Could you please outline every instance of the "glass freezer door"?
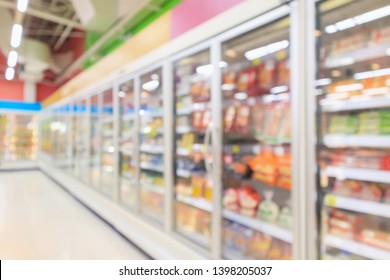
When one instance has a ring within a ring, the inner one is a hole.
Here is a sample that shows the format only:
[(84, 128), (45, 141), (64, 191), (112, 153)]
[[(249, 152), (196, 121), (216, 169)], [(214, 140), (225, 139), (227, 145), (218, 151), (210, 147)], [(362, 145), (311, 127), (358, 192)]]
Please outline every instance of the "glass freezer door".
[(318, 105), (319, 141), (318, 145), (320, 174), (318, 190), (321, 195), (321, 258), (326, 259), (390, 259), (390, 56), (390, 2), (385, 0), (367, 1), (359, 0), (348, 2), (332, 0), (319, 4), (320, 21), (319, 64), (317, 86)]
[(134, 84), (133, 80), (126, 81), (120, 85), (118, 94), (120, 107), (119, 112), (120, 131), (119, 140), (119, 161), (120, 159), (119, 167), (120, 201), (124, 206), (134, 207), (136, 200), (137, 173), (135, 161), (136, 151), (134, 144), (137, 136), (135, 134), (135, 123), (136, 119), (134, 99)]
[(88, 150), (85, 132), (88, 131), (88, 127), (87, 108), (86, 100), (77, 100), (74, 107), (73, 131), (74, 161), (74, 176), (81, 181), (88, 184), (88, 164)]
[(141, 193), (141, 209), (143, 214), (159, 223), (163, 223), (164, 205), (164, 159), (163, 154), (164, 150), (163, 111), (163, 97), (162, 92), (163, 86), (162, 69), (160, 68), (140, 76), (140, 107), (139, 111), (140, 127), (140, 145), (139, 149), (140, 153), (140, 158), (139, 162), (140, 168), (140, 174), (139, 178)]
[(223, 102), (223, 175), (223, 257), (227, 259), (292, 259), (292, 239), (291, 176), (291, 128), (290, 95), (289, 18), (284, 18), (277, 21), (222, 43), (222, 83), (221, 87)]
[(109, 197), (112, 197), (113, 193), (114, 171), (114, 154), (115, 150), (114, 141), (113, 136), (114, 138), (113, 120), (114, 122), (113, 113), (113, 92), (112, 88), (110, 88), (101, 93), (101, 98), (102, 102), (100, 122), (101, 148), (101, 152), (100, 161), (101, 165), (100, 184), (100, 189), (103, 193)]
[(100, 117), (102, 109), (100, 102), (99, 96), (100, 95), (96, 94), (91, 96), (90, 100), (91, 100), (90, 114), (91, 136), (90, 134), (91, 140), (91, 152), (90, 150), (91, 155), (90, 160), (91, 160), (90, 165), (90, 178), (91, 186), (96, 189), (100, 189), (100, 178), (101, 174), (100, 171), (100, 167), (101, 157), (100, 150), (102, 139), (100, 132)]
[(207, 50), (181, 59), (174, 64), (175, 119), (175, 196), (176, 200), (175, 207), (176, 231), (191, 241), (202, 247), (209, 249), (211, 240), (212, 183), (206, 171), (206, 162), (210, 162), (211, 151), (205, 143), (207, 139), (206, 135), (210, 136), (211, 111), (210, 94), (210, 85), (212, 69), (210, 62), (210, 52)]

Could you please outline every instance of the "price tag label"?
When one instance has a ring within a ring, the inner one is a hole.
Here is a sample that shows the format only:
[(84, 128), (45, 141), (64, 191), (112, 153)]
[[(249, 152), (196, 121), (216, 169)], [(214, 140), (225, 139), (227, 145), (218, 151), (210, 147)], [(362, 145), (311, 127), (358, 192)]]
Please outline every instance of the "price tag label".
[(240, 151), (240, 147), (237, 145), (233, 145), (232, 148), (232, 153), (234, 154), (238, 154)]
[(337, 202), (337, 198), (333, 195), (327, 195), (325, 198), (325, 202), (327, 206), (335, 207)]

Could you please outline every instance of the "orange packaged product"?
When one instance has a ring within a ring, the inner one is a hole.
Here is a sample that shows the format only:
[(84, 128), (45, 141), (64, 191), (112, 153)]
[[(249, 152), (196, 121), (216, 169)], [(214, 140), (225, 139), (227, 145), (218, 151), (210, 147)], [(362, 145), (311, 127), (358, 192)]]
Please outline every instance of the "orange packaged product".
[(276, 65), (274, 60), (269, 60), (260, 64), (257, 69), (257, 90), (258, 94), (264, 94), (269, 93), (270, 89), (274, 87), (276, 79), (275, 80), (276, 69)]
[(356, 239), (363, 225), (363, 220), (362, 216), (353, 214), (336, 209), (333, 209), (330, 216), (328, 220), (328, 227), (329, 233), (344, 237), (351, 239)]
[(265, 122), (266, 118), (265, 110), (266, 108), (264, 104), (259, 103), (259, 104), (254, 105), (252, 110), (253, 122), (252, 120), (254, 132), (257, 139), (262, 139), (264, 135)]
[(203, 102), (207, 102), (210, 101), (210, 88), (209, 81), (206, 80), (201, 83), (201, 88), (200, 92), (199, 101)]
[(276, 158), (275, 155), (269, 152), (264, 152), (259, 154), (250, 161), (249, 164), (253, 172), (252, 178), (266, 183), (271, 186), (274, 186), (276, 182), (277, 177), (277, 173), (278, 163)]
[(364, 79), (363, 84), (363, 94), (376, 95), (380, 95), (389, 94), (390, 92), (390, 88), (387, 81), (390, 79), (390, 75), (387, 75), (383, 76), (375, 77)]
[(224, 131), (227, 132), (228, 132), (232, 131), (233, 125), (235, 121), (236, 114), (236, 110), (235, 106), (231, 105), (225, 109), (224, 116)]
[(292, 171), (291, 160), (291, 156), (290, 154), (287, 154), (283, 155), (277, 156), (278, 168), (278, 176), (276, 184), (276, 186), (290, 190), (291, 190), (291, 175)]
[(289, 59), (287, 58), (285, 59), (280, 61), (277, 65), (277, 75), (276, 73), (277, 79), (277, 85), (280, 86), (288, 86), (290, 81), (290, 74)]
[(195, 103), (196, 102), (199, 100), (201, 93), (201, 83), (197, 82), (191, 84), (191, 93), (192, 99)]
[(193, 124), (192, 124), (195, 129), (199, 130), (201, 128), (202, 122), (202, 115), (203, 117), (202, 111), (194, 111), (193, 116)]
[(328, 93), (331, 94), (340, 99), (347, 99), (353, 96), (361, 95), (361, 91), (362, 87), (357, 86), (356, 80), (350, 79), (348, 80), (347, 80), (336, 82), (333, 83), (328, 86)]
[(233, 85), (235, 86), (237, 78), (237, 72), (232, 70), (227, 70), (223, 75), (223, 84), (228, 85)]
[(248, 257), (259, 260), (265, 259), (268, 254), (271, 247), (272, 241), (272, 237), (271, 237), (260, 232), (254, 232), (252, 236), (249, 241), (249, 244), (247, 252)]
[(256, 94), (255, 88), (256, 82), (256, 69), (254, 68), (251, 68), (240, 71), (238, 77), (238, 90), (246, 92), (248, 96), (252, 96)]

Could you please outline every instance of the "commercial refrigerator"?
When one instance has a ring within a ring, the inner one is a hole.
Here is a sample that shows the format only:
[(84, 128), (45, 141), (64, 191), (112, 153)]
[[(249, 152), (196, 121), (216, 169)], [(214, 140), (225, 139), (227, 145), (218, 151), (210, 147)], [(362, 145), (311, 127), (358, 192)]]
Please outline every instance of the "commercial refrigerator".
[(114, 196), (113, 195), (114, 181), (114, 173), (115, 159), (114, 154), (115, 150), (114, 137), (114, 128), (113, 107), (114, 109), (113, 100), (113, 90), (110, 86), (110, 88), (105, 90), (101, 93), (101, 103), (102, 105), (101, 110), (100, 125), (101, 147), (101, 154), (100, 161), (101, 167), (100, 172), (100, 190), (106, 195), (110, 197)]
[(89, 137), (88, 133), (88, 122), (89, 124), (88, 115), (88, 108), (86, 99), (79, 99), (75, 101), (73, 109), (72, 132), (73, 137), (72, 141), (73, 147), (73, 173), (74, 177), (83, 182), (89, 185), (89, 168), (88, 155), (89, 157), (88, 144)]
[(100, 126), (101, 106), (101, 99), (99, 94), (95, 93), (90, 96), (91, 107), (90, 108), (90, 125), (91, 129), (90, 134), (91, 143), (90, 150), (90, 183), (93, 188), (98, 189), (100, 188), (100, 178), (101, 174), (100, 169), (101, 155), (100, 151), (101, 151), (102, 136), (100, 132), (101, 130)]
[(138, 137), (136, 133), (137, 113), (135, 106), (134, 79), (130, 79), (120, 83), (118, 92), (119, 104), (119, 137), (118, 141), (119, 151), (119, 199), (120, 203), (128, 207), (133, 208), (135, 207), (137, 199), (138, 175), (139, 173), (138, 168), (137, 157), (138, 155), (136, 145)]
[(390, 6), (388, 1), (376, 1), (325, 1), (318, 5), (319, 26), (318, 33), (318, 55), (319, 67), (317, 75), (318, 119), (318, 166), (320, 171), (318, 177), (318, 191), (320, 195), (321, 243), (321, 259), (390, 259), (390, 104)]
[(152, 219), (158, 223), (162, 224), (164, 220), (164, 142), (163, 99), (163, 81), (162, 68), (158, 67), (139, 76), (139, 83), (137, 91), (139, 95), (139, 165), (139, 174), (141, 210), (143, 214)]

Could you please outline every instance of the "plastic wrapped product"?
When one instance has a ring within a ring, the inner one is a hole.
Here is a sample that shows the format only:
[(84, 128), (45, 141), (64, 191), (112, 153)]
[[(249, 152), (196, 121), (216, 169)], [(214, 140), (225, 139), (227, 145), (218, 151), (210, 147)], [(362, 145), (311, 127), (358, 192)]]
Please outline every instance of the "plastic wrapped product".
[(279, 215), (279, 206), (273, 201), (272, 200), (274, 193), (271, 191), (266, 191), (265, 193), (264, 191), (265, 200), (261, 203), (259, 207), (258, 216), (259, 218), (267, 221), (272, 223), (276, 222), (277, 219)]

